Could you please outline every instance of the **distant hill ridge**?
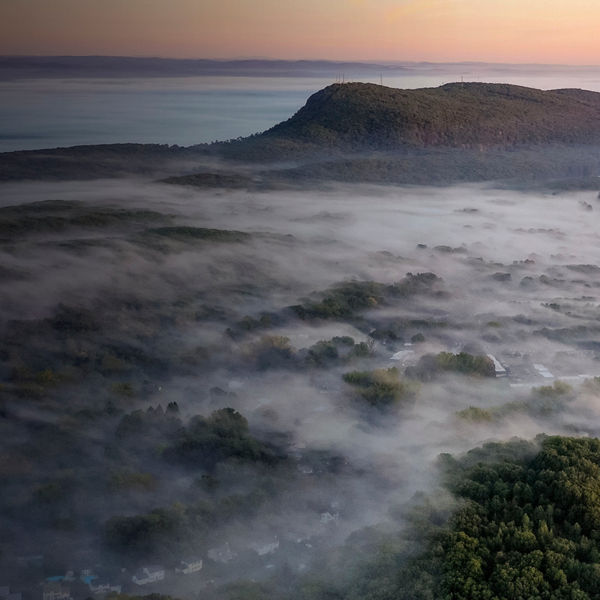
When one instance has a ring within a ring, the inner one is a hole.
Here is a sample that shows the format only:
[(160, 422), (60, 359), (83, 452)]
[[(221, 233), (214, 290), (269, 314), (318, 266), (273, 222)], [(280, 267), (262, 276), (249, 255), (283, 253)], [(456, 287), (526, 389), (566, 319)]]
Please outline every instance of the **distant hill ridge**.
[(87, 56), (0, 56), (0, 80), (12, 80), (36, 78), (86, 78), (157, 77), (237, 76), (250, 77), (322, 77), (333, 78), (344, 73), (350, 74), (354, 77), (378, 77), (384, 74), (388, 76), (400, 75), (410, 70), (418, 69), (419, 65), (384, 64), (317, 60), (294, 60), (245, 59), (231, 60), (199, 59), (181, 59), (149, 57)]
[(313, 94), (299, 111), (289, 119), (260, 134), (231, 144), (251, 145), (268, 154), (269, 148), (283, 150), (299, 145), (309, 148), (372, 149), (387, 150), (436, 147), (473, 148), (509, 148), (520, 145), (600, 143), (600, 93), (574, 89), (567, 89), (547, 91), (507, 84), (479, 83), (451, 83), (436, 88), (410, 89), (395, 89), (368, 83), (332, 84)]
[(26, 179), (88, 179), (135, 174), (163, 178), (166, 182), (204, 187), (261, 188), (304, 186), (330, 181), (414, 184), (443, 184), (462, 181), (511, 181), (523, 185), (539, 185), (542, 181), (551, 182), (553, 189), (598, 189), (600, 168), (600, 93), (574, 89), (544, 91), (515, 85), (484, 83), (454, 83), (435, 88), (408, 90), (363, 83), (333, 84), (313, 94), (295, 115), (264, 132), (236, 140), (187, 147), (140, 144), (120, 144), (25, 151), (0, 154), (0, 181)]

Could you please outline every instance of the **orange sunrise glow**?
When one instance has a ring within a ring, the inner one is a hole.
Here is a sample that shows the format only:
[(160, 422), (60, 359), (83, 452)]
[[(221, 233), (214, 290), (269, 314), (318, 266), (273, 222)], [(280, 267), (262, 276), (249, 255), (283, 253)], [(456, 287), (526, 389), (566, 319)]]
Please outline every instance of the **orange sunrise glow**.
[(532, 0), (526, 3), (514, 0), (308, 0), (300, 3), (271, 0), (110, 0), (4, 0), (0, 5), (0, 54), (49, 55), (115, 55), (224, 58), (257, 57), (291, 59), (314, 58), (341, 60), (473, 61), (559, 63), (566, 64), (594, 64), (598, 62), (600, 42), (595, 30), (600, 17), (600, 4), (589, 0)]

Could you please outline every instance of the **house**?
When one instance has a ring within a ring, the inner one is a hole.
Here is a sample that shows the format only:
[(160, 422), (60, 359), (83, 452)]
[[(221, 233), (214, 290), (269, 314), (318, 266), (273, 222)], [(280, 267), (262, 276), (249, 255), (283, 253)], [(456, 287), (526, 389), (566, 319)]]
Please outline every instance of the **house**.
[(226, 563), (234, 559), (237, 555), (230, 549), (229, 543), (226, 543), (221, 546), (209, 549), (207, 554), (210, 559), (216, 562)]
[(487, 354), (487, 357), (493, 362), (495, 371), (495, 377), (507, 377), (508, 373), (506, 368), (499, 362), (495, 356), (491, 354)]
[(339, 513), (337, 512), (332, 513), (327, 511), (328, 512), (321, 513), (320, 516), (320, 523), (325, 524), (333, 522), (337, 522), (339, 519)]
[(184, 560), (181, 560), (179, 566), (175, 570), (180, 573), (189, 574), (200, 571), (203, 567), (203, 563), (202, 559), (196, 558), (189, 558)]
[(81, 570), (80, 573), (79, 578), (81, 582), (89, 586), (95, 580), (99, 577), (93, 573), (92, 569), (87, 568)]
[(165, 569), (161, 566), (154, 565), (152, 566), (142, 567), (132, 576), (132, 582), (138, 585), (147, 585), (147, 584), (163, 580), (165, 577)]
[(279, 547), (279, 539), (275, 536), (274, 538), (268, 539), (263, 540), (251, 543), (250, 548), (254, 550), (260, 557), (265, 555), (274, 553)]
[(414, 358), (414, 350), (405, 349), (395, 352), (390, 358), (390, 360), (399, 361), (403, 363), (410, 358)]
[(97, 594), (115, 593), (120, 594), (121, 592), (121, 585), (112, 585), (109, 581), (96, 578), (96, 579), (88, 584), (89, 588), (92, 593)]
[(70, 587), (65, 585), (61, 582), (57, 581), (50, 581), (43, 584), (42, 596), (42, 600), (72, 600), (70, 593)]
[(551, 379), (555, 376), (542, 364), (537, 363), (533, 365), (534, 367), (538, 372), (541, 376), (547, 379)]

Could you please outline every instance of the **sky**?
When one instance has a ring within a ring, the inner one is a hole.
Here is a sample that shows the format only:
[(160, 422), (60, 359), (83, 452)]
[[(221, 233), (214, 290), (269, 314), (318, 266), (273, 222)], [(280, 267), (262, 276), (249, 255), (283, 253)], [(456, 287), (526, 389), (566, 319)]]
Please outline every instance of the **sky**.
[(600, 37), (596, 32), (600, 19), (600, 2), (594, 0), (418, 0), (0, 0), (0, 55), (114, 55), (186, 58), (256, 58), (450, 62), (459, 61), (570, 64), (598, 64), (600, 60)]

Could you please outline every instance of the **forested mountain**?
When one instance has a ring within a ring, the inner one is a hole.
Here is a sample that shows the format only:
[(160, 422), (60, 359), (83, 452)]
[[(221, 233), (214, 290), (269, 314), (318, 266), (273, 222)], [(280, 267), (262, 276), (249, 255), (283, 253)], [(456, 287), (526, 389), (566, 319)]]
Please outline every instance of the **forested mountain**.
[(312, 95), (307, 102), (294, 116), (260, 135), (243, 141), (257, 146), (266, 145), (304, 144), (315, 147), (390, 150), (437, 147), (470, 148), (512, 148), (523, 144), (578, 143), (597, 143), (600, 139), (600, 93), (572, 89), (545, 91), (508, 84), (478, 83), (453, 83), (434, 88), (403, 90), (365, 83), (333, 84)]
[(301, 109), (289, 119), (264, 132), (236, 140), (186, 147), (151, 144), (115, 144), (16, 152), (0, 154), (0, 180), (45, 179), (91, 179), (131, 174), (160, 177), (170, 176), (169, 182), (204, 187), (249, 188), (304, 186), (328, 180), (372, 182), (434, 184), (462, 181), (518, 180), (521, 184), (560, 179), (562, 187), (597, 188), (596, 173), (600, 171), (600, 93), (571, 89), (546, 91), (506, 84), (477, 83), (449, 84), (436, 88), (405, 90), (364, 83), (333, 84), (312, 95)]

